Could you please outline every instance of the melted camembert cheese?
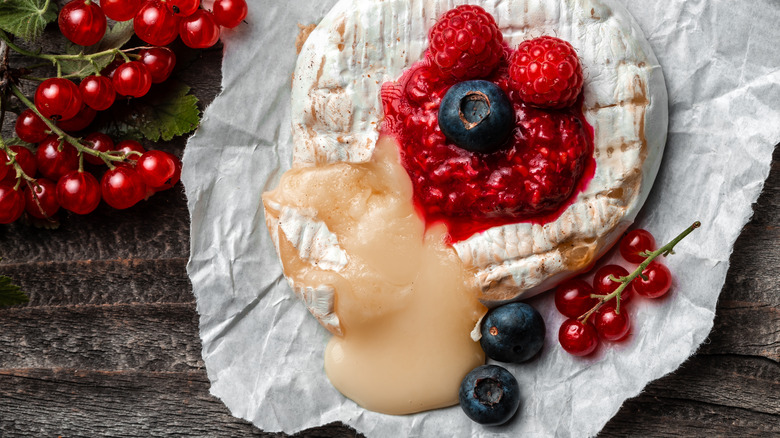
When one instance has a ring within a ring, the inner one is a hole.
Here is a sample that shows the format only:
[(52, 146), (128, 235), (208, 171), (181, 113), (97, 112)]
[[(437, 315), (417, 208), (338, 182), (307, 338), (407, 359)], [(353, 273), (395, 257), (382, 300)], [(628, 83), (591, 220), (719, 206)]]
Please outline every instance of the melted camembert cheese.
[(389, 137), (381, 137), (370, 161), (363, 163), (334, 163), (313, 167), (296, 167), (284, 174), (277, 189), (264, 195), (265, 207), (282, 205), (310, 213), (337, 237), (339, 248), (347, 254), (347, 264), (327, 269), (310, 259), (305, 259), (284, 233), (278, 231), (278, 247), (285, 274), (297, 290), (328, 287), (335, 291), (333, 306), (339, 322), (340, 335), (333, 336), (325, 350), (325, 370), (332, 384), (342, 393), (367, 409), (388, 414), (407, 414), (457, 404), (459, 383), (469, 371), (484, 363), (484, 355), (478, 342), (472, 340), (470, 333), (486, 310), (477, 298), (480, 291), (473, 274), (467, 270), (455, 252), (444, 240), (445, 226), (427, 227), (413, 206), (411, 181), (400, 163), (397, 142)]

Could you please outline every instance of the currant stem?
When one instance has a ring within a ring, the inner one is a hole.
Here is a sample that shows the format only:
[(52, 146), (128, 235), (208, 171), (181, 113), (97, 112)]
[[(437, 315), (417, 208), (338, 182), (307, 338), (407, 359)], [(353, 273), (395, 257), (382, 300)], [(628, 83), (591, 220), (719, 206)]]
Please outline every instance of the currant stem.
[(578, 318), (584, 324), (590, 316), (597, 311), (607, 302), (616, 298), (615, 313), (620, 314), (620, 302), (621, 294), (630, 283), (637, 277), (643, 276), (643, 272), (654, 259), (660, 255), (666, 256), (673, 253), (673, 249), (677, 244), (694, 230), (702, 225), (697, 220), (689, 227), (667, 244), (655, 251), (651, 252), (641, 264), (628, 276), (617, 279), (613, 276), (609, 277), (614, 281), (622, 283), (616, 290), (609, 294), (605, 295), (591, 294), (591, 298), (596, 298), (600, 301), (587, 312)]

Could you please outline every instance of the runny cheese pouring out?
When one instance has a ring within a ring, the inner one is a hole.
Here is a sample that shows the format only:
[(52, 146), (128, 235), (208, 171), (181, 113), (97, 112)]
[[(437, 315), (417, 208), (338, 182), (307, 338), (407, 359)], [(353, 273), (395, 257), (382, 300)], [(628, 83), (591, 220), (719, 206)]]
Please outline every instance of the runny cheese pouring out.
[[(325, 370), (334, 387), (363, 407), (387, 414), (406, 414), (457, 404), (459, 383), (470, 370), (484, 363), (484, 354), (470, 334), (488, 307), (533, 296), (588, 268), (605, 253), (632, 222), (646, 198), (660, 164), (667, 128), (667, 98), (661, 68), (637, 25), (622, 6), (613, 0), (515, 0), (478, 2), (496, 21), (506, 52), (502, 64), (521, 42), (549, 34), (567, 42), (576, 50), (585, 82), (574, 107), (549, 116), (556, 121), (561, 112), (580, 118), (588, 136), (588, 166), (569, 199), (543, 214), (494, 217), (470, 221), (472, 233), (454, 233), (454, 224), (463, 220), (432, 221), (436, 209), (424, 204), (424, 178), (414, 173), (408, 163), (429, 160), (433, 150), (449, 150), (433, 124), (431, 139), (399, 134), (396, 116), (411, 110), (397, 107), (386, 115), (383, 106), (408, 100), (402, 93), (417, 69), (438, 66), (430, 56), (428, 31), (446, 11), (464, 3), (439, 0), (340, 0), (303, 44), (294, 73), (292, 97), (293, 167), (282, 176), (277, 188), (263, 195), (267, 223), (291, 288), (320, 323), (334, 335), (325, 349)], [(539, 120), (548, 120), (532, 105), (517, 111), (520, 138)], [(434, 85), (429, 99), (411, 112), (420, 126), (441, 100)], [(482, 77), (506, 88), (507, 68), (498, 68)], [(419, 148), (432, 147), (425, 157)]]

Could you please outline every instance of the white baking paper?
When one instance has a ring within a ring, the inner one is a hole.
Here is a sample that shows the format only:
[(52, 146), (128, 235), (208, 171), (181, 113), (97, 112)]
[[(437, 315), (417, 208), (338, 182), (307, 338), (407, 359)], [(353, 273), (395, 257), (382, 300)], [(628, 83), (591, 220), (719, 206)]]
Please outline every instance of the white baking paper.
[(634, 332), (628, 342), (601, 346), (598, 354), (584, 359), (567, 355), (557, 344), (557, 331), (564, 318), (555, 311), (550, 294), (533, 299), (547, 323), (547, 340), (541, 358), (529, 364), (509, 367), (521, 383), (522, 403), (519, 414), (506, 427), (486, 428), (473, 423), (456, 407), (408, 416), (386, 416), (363, 410), (334, 390), (323, 372), (323, 351), (329, 335), (294, 297), (284, 279), (265, 225), (260, 201), (261, 193), (274, 185), (281, 171), (289, 167), (291, 148), (290, 123), (290, 81), (296, 57), (294, 46), (299, 24), (316, 23), (336, 0), (310, 1), (251, 0), (248, 23), (224, 34), (223, 91), (205, 112), (201, 126), (185, 148), (183, 176), (191, 218), (191, 257), (188, 270), (197, 300), (204, 357), (213, 394), (221, 399), (235, 416), (249, 420), (262, 430), (292, 432), (340, 420), (370, 437), (494, 435), (508, 433), (526, 436), (588, 436), (596, 434), (627, 399), (638, 394), (647, 383), (673, 371), (698, 348), (712, 327), (716, 303), (728, 269), (733, 243), (752, 214), (751, 205), (757, 198), (769, 171), (773, 147), (780, 139), (780, 4), (773, 0), (732, 1), (628, 0), (624, 2), (642, 27), (664, 70), (670, 101), (669, 135), (663, 163), (653, 190), (638, 219), (638, 225), (651, 231), (659, 243), (666, 242), (697, 219), (704, 225), (681, 243), (666, 262), (675, 275), (674, 290), (667, 299), (656, 301), (635, 299), (630, 306)]

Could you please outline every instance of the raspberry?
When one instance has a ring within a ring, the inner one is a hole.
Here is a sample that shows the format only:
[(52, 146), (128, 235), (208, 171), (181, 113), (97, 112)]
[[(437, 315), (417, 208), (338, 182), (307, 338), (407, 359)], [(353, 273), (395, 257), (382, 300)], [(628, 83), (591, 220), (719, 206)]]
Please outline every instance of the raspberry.
[(544, 36), (522, 42), (511, 58), (509, 71), (511, 87), (518, 92), (521, 99), (528, 104), (540, 107), (559, 109), (573, 105), (582, 89), (583, 81), (582, 69), (574, 48), (567, 42), (557, 38), (548, 36)]
[(502, 41), (503, 37), (493, 17), (480, 7), (472, 5), (463, 5), (446, 12), (431, 29), (429, 35), (430, 46), (429, 53), (433, 62), (443, 74), (449, 75), (458, 80), (466, 80), (486, 77), (497, 67), (503, 55)]

